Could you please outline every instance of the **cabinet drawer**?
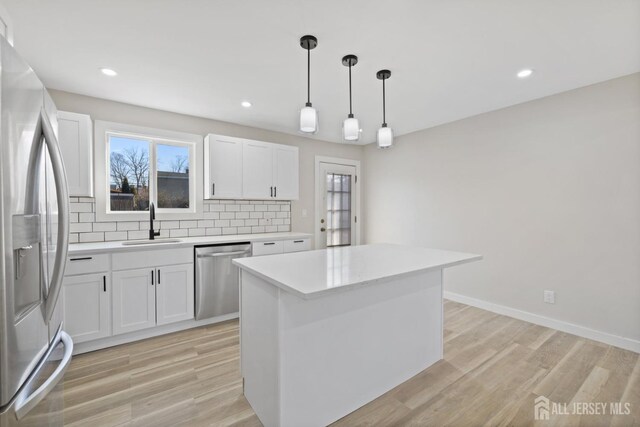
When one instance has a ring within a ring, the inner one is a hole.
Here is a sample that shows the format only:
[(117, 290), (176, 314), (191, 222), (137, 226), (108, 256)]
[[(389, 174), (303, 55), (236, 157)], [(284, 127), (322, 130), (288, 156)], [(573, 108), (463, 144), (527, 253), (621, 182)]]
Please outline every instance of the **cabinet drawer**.
[(283, 253), (283, 241), (266, 241), (264, 242), (256, 242), (252, 243), (252, 256), (256, 256), (274, 254), (279, 254)]
[(193, 248), (177, 248), (173, 249), (152, 249), (143, 251), (129, 252), (122, 252), (114, 253), (112, 261), (114, 271), (121, 270), (170, 265), (193, 263)]
[(94, 255), (85, 255), (69, 256), (65, 268), (65, 276), (69, 276), (81, 274), (104, 272), (109, 270), (109, 254), (98, 254)]
[(305, 251), (310, 250), (310, 238), (303, 238), (305, 239), (284, 240), (284, 252), (287, 253), (292, 252)]

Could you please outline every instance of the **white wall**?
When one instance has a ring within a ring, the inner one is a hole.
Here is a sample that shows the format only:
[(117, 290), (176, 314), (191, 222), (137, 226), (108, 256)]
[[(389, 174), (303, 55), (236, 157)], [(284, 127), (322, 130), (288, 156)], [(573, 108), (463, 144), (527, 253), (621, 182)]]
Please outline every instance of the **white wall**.
[[(381, 151), (370, 145), (365, 150), (364, 198), (365, 234), (367, 242), (395, 242), (479, 253), (486, 257), (483, 261), (452, 269), (444, 276), (448, 291), (633, 340), (640, 340), (640, 73), (628, 76), (399, 137), (391, 150)], [(543, 304), (544, 289), (556, 290), (556, 305)]]
[[(331, 143), (292, 135), (202, 118), (152, 109), (49, 89), (50, 93), (59, 110), (89, 114), (93, 121), (102, 120), (204, 135), (212, 133), (298, 146), (299, 150), (300, 190), (300, 199), (291, 203), (291, 230), (301, 232), (314, 233), (314, 180), (315, 156), (319, 155), (351, 159), (361, 160), (363, 152), (362, 147)], [(297, 126), (294, 114), (292, 126)], [(307, 216), (303, 217), (302, 212), (306, 208)]]

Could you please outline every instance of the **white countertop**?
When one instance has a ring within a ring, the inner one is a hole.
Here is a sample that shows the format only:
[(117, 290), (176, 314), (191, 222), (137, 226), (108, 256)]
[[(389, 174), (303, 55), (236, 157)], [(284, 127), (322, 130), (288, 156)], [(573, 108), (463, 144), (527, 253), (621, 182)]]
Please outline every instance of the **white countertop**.
[(439, 269), (482, 259), (481, 255), (410, 246), (387, 244), (366, 245), (342, 247), (320, 250), (247, 258), (234, 259), (233, 263), (274, 285), (301, 298), (308, 299), (357, 286), (362, 286), (395, 277), (427, 270)]
[(178, 240), (177, 242), (163, 243), (154, 243), (134, 245), (123, 245), (123, 241), (86, 243), (78, 243), (70, 244), (68, 251), (69, 255), (77, 255), (87, 253), (106, 253), (155, 249), (162, 249), (188, 247), (196, 245), (241, 242), (252, 242), (309, 238), (312, 236), (306, 233), (290, 232), (282, 232), (278, 233), (270, 233), (248, 234), (216, 236), (188, 237), (171, 239), (163, 238), (156, 238), (155, 241), (159, 242), (163, 240)]

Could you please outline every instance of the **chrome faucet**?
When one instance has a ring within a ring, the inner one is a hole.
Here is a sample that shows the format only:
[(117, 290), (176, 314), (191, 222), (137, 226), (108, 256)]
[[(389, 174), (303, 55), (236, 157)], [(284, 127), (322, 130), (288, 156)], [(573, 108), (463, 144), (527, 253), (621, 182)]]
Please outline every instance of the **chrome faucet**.
[(150, 207), (149, 212), (150, 210), (150, 221), (149, 238), (150, 240), (154, 240), (156, 236), (160, 236), (160, 231), (154, 231), (153, 224), (153, 222), (155, 218), (155, 207), (153, 203), (154, 202), (150, 203)]

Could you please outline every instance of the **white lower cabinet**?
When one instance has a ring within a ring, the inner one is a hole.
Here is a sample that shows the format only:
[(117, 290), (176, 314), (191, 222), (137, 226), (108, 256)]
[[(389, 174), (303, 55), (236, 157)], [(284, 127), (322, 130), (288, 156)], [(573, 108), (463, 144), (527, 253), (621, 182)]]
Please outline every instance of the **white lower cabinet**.
[(158, 268), (157, 273), (156, 298), (156, 316), (158, 325), (193, 319), (194, 317), (194, 267), (192, 262), (188, 264), (176, 265)]
[(194, 319), (194, 276), (193, 263), (129, 270), (125, 270), (113, 272), (113, 335), (131, 332), (156, 326), (180, 321)]
[(144, 268), (141, 269), (118, 271), (112, 273), (113, 289), (113, 335), (145, 329), (156, 325), (156, 308), (155, 269)]
[(64, 327), (65, 331), (70, 334), (74, 341), (78, 343), (111, 336), (110, 285), (110, 273), (99, 273), (97, 274), (87, 274), (65, 277), (63, 283), (61, 299), (62, 303)]

